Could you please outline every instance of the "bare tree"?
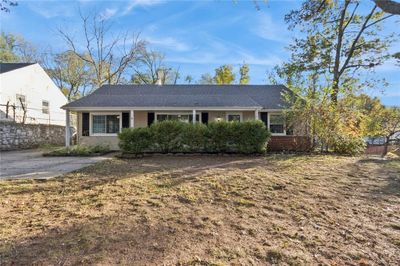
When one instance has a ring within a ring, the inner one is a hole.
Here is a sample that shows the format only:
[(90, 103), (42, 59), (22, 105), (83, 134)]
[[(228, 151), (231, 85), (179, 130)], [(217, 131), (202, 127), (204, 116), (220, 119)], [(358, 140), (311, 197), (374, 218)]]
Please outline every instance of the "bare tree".
[(166, 65), (164, 61), (165, 55), (161, 53), (154, 51), (144, 51), (137, 63), (136, 67), (134, 69), (134, 74), (132, 75), (131, 82), (135, 84), (176, 84), (180, 76), (179, 72), (179, 68), (175, 69)]
[(56, 54), (51, 58), (51, 65), (46, 64), (46, 70), (49, 75), (56, 84), (67, 97), (68, 101), (73, 100), (85, 95), (86, 88), (90, 85), (90, 82), (93, 76), (91, 69), (87, 62), (78, 57), (75, 53), (71, 51), (67, 51), (62, 53)]
[(145, 42), (140, 39), (138, 34), (129, 34), (128, 32), (120, 33), (115, 35), (111, 34), (111, 28), (112, 24), (107, 21), (98, 14), (86, 15), (80, 14), (82, 25), (82, 29), (84, 36), (84, 50), (79, 49), (81, 44), (75, 41), (72, 35), (59, 28), (59, 32), (67, 44), (70, 50), (77, 56), (84, 61), (93, 69), (94, 77), (92, 81), (94, 87), (99, 87), (105, 84), (118, 84), (128, 68), (132, 66), (138, 60), (140, 55), (145, 48)]

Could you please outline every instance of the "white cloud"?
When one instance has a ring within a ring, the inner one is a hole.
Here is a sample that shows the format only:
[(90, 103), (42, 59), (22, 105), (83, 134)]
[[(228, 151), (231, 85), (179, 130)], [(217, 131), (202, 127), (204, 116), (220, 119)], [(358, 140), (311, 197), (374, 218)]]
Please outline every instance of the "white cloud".
[(166, 48), (172, 50), (180, 52), (189, 51), (191, 47), (187, 44), (172, 37), (164, 37), (166, 38), (151, 37), (149, 36), (144, 38), (145, 40), (149, 42), (150, 45), (154, 45), (160, 47)]
[(50, 1), (52, 2), (48, 3), (50, 2), (29, 3), (28, 7), (34, 12), (43, 17), (47, 19), (49, 19), (57, 17), (70, 17), (74, 15), (74, 11), (72, 6), (64, 3), (60, 4)]
[(107, 8), (102, 12), (100, 14), (101, 18), (106, 20), (112, 17), (117, 13), (117, 9), (115, 8)]
[(219, 65), (226, 64), (236, 65), (245, 63), (251, 65), (270, 66), (274, 66), (282, 61), (281, 59), (273, 55), (269, 56), (257, 57), (254, 55), (249, 54), (245, 55), (237, 54), (233, 54), (227, 58), (227, 56), (221, 57), (214, 53), (206, 52), (201, 52), (186, 56), (168, 57), (165, 59), (170, 62), (190, 64), (215, 64)]
[(261, 53), (255, 54), (246, 49), (239, 45), (214, 36), (210, 36), (206, 37), (206, 41), (212, 48), (206, 48), (212, 51), (217, 62), (221, 63), (225, 63), (234, 64), (240, 64), (244, 62), (254, 65), (260, 65), (273, 66), (277, 64), (281, 63), (281, 59), (275, 55), (270, 54), (266, 55)]
[(234, 65), (246, 63), (251, 65), (270, 66), (274, 66), (282, 62), (278, 56), (270, 54), (255, 54), (238, 45), (207, 34), (202, 34), (202, 39), (206, 46), (193, 47), (189, 54), (176, 56), (170, 57), (172, 56), (167, 57), (167, 61), (179, 63), (198, 64), (230, 64)]
[(253, 33), (262, 38), (268, 40), (286, 43), (290, 40), (289, 39), (288, 32), (284, 24), (280, 24), (275, 21), (274, 20), (270, 15), (263, 13), (265, 14), (260, 14), (260, 16), (258, 20), (257, 25), (252, 31)]
[(156, 5), (160, 4), (164, 2), (163, 0), (131, 0), (127, 6), (122, 10), (121, 15), (123, 16), (129, 14), (132, 10), (134, 8), (139, 6), (142, 7), (147, 7)]

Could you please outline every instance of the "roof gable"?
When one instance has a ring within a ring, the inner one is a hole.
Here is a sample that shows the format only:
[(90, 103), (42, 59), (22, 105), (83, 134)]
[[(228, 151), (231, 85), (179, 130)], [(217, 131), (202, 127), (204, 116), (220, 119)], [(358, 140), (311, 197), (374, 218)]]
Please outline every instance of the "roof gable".
[(32, 65), (36, 64), (34, 63), (0, 63), (0, 74), (1, 74), (18, 69)]

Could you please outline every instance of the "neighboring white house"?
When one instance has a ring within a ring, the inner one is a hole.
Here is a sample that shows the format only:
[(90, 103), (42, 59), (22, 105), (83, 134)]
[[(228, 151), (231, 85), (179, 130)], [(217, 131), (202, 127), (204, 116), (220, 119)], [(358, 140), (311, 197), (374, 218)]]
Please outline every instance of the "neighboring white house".
[(0, 63), (0, 120), (14, 120), (21, 123), (24, 118), (24, 110), (26, 111), (25, 116), (25, 124), (42, 124), (65, 125), (66, 115), (64, 110), (59, 108), (68, 103), (67, 99), (64, 95), (51, 79), (40, 65), (36, 63)]

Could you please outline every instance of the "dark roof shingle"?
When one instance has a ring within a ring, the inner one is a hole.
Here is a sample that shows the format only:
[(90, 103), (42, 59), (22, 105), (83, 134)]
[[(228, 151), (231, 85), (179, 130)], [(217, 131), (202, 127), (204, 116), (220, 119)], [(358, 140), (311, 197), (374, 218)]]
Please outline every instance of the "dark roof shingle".
[(62, 108), (68, 109), (72, 108), (115, 107), (212, 107), (225, 107), (279, 109), (283, 109), (285, 104), (281, 94), (289, 89), (282, 85), (161, 85), (105, 85), (100, 88), (91, 94), (66, 105)]
[(15, 70), (21, 68), (35, 64), (36, 63), (0, 63), (0, 74)]

